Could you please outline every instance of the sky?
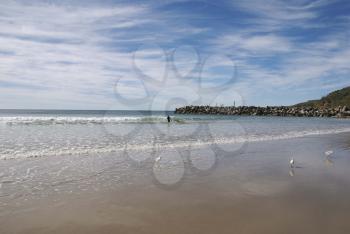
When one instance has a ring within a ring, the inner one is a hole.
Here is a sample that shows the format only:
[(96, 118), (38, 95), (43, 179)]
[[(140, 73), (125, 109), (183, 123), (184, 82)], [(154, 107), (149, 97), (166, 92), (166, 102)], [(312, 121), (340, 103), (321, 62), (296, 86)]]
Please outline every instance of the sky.
[(24, 1), (0, 0), (0, 109), (121, 109), (168, 110), (184, 105), (289, 105), (312, 99), (317, 99), (332, 91), (350, 85), (350, 0), (265, 0), (197, 1), (174, 0), (122, 1), (60, 0)]

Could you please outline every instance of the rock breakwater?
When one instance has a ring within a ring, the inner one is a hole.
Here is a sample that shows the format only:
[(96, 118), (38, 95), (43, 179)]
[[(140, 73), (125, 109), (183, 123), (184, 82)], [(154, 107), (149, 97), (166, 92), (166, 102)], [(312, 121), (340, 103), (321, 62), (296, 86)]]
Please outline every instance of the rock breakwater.
[(346, 118), (350, 118), (350, 109), (346, 106), (341, 106), (334, 108), (327, 108), (305, 107), (283, 106), (269, 106), (265, 107), (247, 106), (240, 106), (236, 107), (232, 106), (186, 106), (184, 107), (176, 108), (175, 113), (178, 114), (191, 114), (214, 115), (237, 115), (260, 116), (269, 116), (304, 117), (329, 117)]

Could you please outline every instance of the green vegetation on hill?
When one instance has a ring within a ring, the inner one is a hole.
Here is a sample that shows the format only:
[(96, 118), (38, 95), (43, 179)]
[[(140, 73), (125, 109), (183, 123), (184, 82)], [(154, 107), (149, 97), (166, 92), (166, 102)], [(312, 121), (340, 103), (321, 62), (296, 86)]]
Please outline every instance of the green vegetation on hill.
[(302, 103), (300, 103), (294, 106), (301, 107), (310, 107), (325, 108), (323, 107), (331, 108), (335, 108), (341, 106), (341, 107), (345, 106), (350, 107), (350, 87), (346, 87), (346, 88), (332, 92), (326, 96), (321, 98), (320, 100), (312, 100)]

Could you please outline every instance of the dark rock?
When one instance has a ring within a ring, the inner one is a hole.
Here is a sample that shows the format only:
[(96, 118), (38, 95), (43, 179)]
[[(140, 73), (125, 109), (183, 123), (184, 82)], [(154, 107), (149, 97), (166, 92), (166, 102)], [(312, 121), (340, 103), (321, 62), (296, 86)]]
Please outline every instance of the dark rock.
[(343, 118), (346, 117), (350, 117), (350, 113), (346, 106), (342, 107), (330, 108), (320, 107), (322, 108), (312, 107), (294, 107), (282, 106), (274, 107), (269, 106), (265, 107), (245, 106), (233, 107), (235, 106), (214, 106), (216, 107), (208, 106), (184, 106), (186, 107), (177, 108), (174, 113), (181, 114), (200, 114), (223, 115), (241, 115), (264, 116), (287, 116), (310, 117), (339, 117)]

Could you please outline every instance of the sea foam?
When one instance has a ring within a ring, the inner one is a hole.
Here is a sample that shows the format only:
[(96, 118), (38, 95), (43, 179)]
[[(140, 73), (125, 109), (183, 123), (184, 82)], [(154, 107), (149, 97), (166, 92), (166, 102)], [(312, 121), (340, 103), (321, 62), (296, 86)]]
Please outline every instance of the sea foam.
[[(6, 159), (27, 158), (34, 157), (75, 155), (80, 155), (99, 154), (128, 151), (130, 152), (137, 151), (145, 152), (154, 150), (156, 144), (152, 143), (132, 144), (115, 144), (112, 142), (109, 144), (103, 146), (96, 144), (82, 145), (78, 145), (71, 147), (61, 147), (57, 148), (53, 147), (47, 147), (40, 149), (31, 150), (21, 149), (3, 151), (0, 155), (0, 159)], [(198, 147), (214, 145), (220, 145), (239, 144), (253, 142), (258, 142), (282, 140), (319, 135), (336, 134), (350, 132), (350, 128), (341, 128), (337, 129), (314, 130), (306, 131), (292, 131), (281, 134), (269, 135), (244, 135), (232, 137), (219, 137), (208, 140), (179, 140), (171, 142), (165, 142), (158, 144), (156, 148), (159, 150), (174, 148)]]

